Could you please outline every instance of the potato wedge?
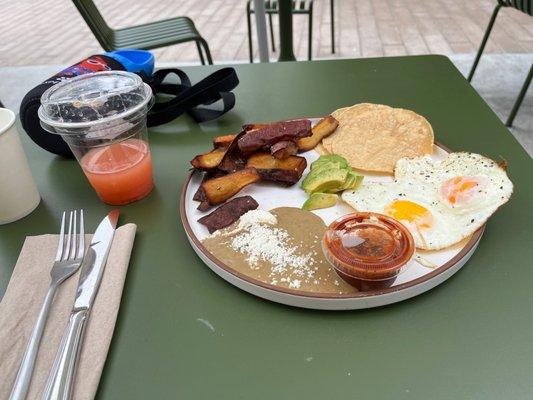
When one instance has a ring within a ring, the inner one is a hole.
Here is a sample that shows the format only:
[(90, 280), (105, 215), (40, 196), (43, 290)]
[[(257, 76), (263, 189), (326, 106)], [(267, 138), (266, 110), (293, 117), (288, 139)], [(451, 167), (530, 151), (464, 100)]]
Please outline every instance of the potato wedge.
[(213, 142), (214, 148), (220, 148), (218, 147), (226, 148), (228, 147), (236, 136), (237, 135), (231, 134), (227, 134), (229, 135), (218, 136), (213, 139)]
[(322, 139), (330, 135), (335, 131), (339, 124), (339, 123), (335, 118), (331, 116), (327, 116), (319, 121), (311, 130), (312, 135), (308, 137), (299, 138), (297, 142), (299, 151), (307, 151), (315, 148)]
[[(208, 201), (202, 186), (200, 185), (194, 195), (192, 200), (200, 202), (197, 209), (201, 211), (207, 211), (211, 206)], [(202, 183), (210, 179), (217, 178), (226, 175), (226, 172), (218, 170), (219, 169), (209, 170), (209, 171), (205, 172), (204, 176), (202, 180)]]
[(263, 180), (278, 182), (289, 186), (298, 182), (302, 175), (307, 165), (306, 159), (304, 157), (296, 156), (289, 156), (288, 158), (281, 160), (267, 153), (256, 153), (249, 157), (246, 167), (249, 168), (255, 168)]
[(220, 164), (223, 159), (226, 152), (226, 148), (217, 148), (210, 151), (210, 152), (198, 155), (192, 159), (190, 163), (195, 169), (202, 170), (210, 170), (216, 168)]
[(210, 205), (214, 205), (222, 203), (240, 191), (246, 186), (260, 180), (260, 176), (256, 170), (252, 168), (246, 168), (221, 177), (208, 180), (201, 185), (207, 199)]

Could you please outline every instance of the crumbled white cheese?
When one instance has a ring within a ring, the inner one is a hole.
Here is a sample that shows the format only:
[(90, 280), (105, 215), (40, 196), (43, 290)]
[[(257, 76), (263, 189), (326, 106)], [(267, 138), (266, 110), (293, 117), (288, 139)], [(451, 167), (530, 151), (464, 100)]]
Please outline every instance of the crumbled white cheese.
[(240, 217), (239, 221), (238, 228), (242, 229), (253, 224), (259, 224), (261, 223), (265, 224), (274, 225), (278, 222), (276, 216), (269, 212), (264, 210), (257, 209), (255, 210), (250, 210)]
[(220, 235), (225, 236), (229, 236), (238, 233), (247, 228), (254, 225), (259, 224), (264, 224), (273, 225), (277, 224), (277, 219), (275, 215), (267, 211), (263, 210), (255, 209), (257, 210), (251, 210), (242, 215), (239, 219), (238, 224), (235, 229), (225, 232), (218, 230), (212, 233), (210, 237), (215, 237)]
[(289, 284), (289, 288), (296, 288), (296, 289), (300, 288), (301, 282), (300, 280), (296, 280), (296, 279), (292, 281)]
[(284, 229), (277, 228), (261, 224), (255, 223), (250, 225), (230, 241), (230, 246), (235, 250), (243, 254), (247, 255), (247, 260), (252, 268), (261, 260), (269, 262), (273, 265), (271, 272), (275, 274), (281, 274), (287, 272), (303, 277), (309, 274), (310, 267), (314, 262), (311, 254), (297, 255), (297, 248), (288, 244), (290, 236)]
[(310, 251), (305, 248), (303, 241), (295, 242), (286, 230), (275, 226), (278, 222), (275, 215), (265, 210), (251, 210), (241, 216), (234, 229), (227, 231), (217, 231), (212, 235), (233, 236), (226, 241), (232, 249), (246, 256), (250, 269), (257, 271), (260, 267), (259, 262), (263, 261), (272, 264), (268, 276), (270, 284), (275, 285), (279, 283), (286, 285), (290, 288), (299, 289), (304, 285), (312, 283), (317, 284), (323, 279), (315, 277), (318, 267), (313, 256), (318, 256), (315, 250)]

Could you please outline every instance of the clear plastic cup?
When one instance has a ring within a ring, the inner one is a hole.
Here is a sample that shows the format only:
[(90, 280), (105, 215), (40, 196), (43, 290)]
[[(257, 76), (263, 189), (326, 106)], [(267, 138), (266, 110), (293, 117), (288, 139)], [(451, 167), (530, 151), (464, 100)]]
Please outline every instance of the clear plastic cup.
[(120, 71), (109, 71), (82, 75), (54, 85), (43, 93), (38, 114), (43, 128), (51, 133), (61, 135), (74, 154), (89, 181), (103, 202), (114, 205), (122, 205), (136, 201), (148, 195), (153, 187), (153, 178), (151, 154), (148, 143), (146, 122), (147, 113), (153, 102), (152, 90), (137, 74)]
[(408, 229), (398, 221), (386, 215), (368, 212), (359, 212), (346, 215), (332, 222), (327, 229), (322, 241), (322, 248), (325, 256), (340, 277), (348, 283), (360, 290), (369, 290), (390, 287), (403, 268), (412, 258), (415, 250), (414, 241)]

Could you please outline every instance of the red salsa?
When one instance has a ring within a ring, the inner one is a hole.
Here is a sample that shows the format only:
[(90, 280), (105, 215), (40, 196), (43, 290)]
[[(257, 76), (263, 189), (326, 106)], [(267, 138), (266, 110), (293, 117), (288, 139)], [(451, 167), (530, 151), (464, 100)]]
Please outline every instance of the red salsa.
[(412, 258), (415, 248), (412, 236), (406, 227), (396, 220), (388, 216), (376, 213), (362, 212), (347, 215), (333, 222), (327, 229), (323, 239), (322, 245), (325, 256), (342, 278), (351, 284), (360, 287), (360, 281), (386, 281), (391, 283), (401, 270), (404, 265)]

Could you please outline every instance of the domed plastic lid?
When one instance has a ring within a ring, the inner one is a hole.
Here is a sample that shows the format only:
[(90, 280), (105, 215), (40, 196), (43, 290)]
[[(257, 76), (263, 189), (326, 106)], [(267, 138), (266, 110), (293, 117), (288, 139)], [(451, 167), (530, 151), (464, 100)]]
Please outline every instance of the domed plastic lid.
[(106, 71), (87, 74), (68, 79), (53, 86), (44, 92), (41, 98), (41, 106), (38, 111), (39, 117), (47, 130), (54, 132), (54, 128), (89, 128), (99, 124), (122, 119), (144, 109), (152, 98), (152, 90), (137, 74), (121, 71)]
[(410, 260), (414, 253), (414, 242), (412, 236), (406, 227), (389, 216), (375, 213), (363, 212), (347, 215), (333, 222), (328, 228), (323, 240), (323, 247), (325, 255), (334, 268), (351, 277), (366, 280), (374, 280), (387, 279), (398, 274), (401, 268)]

